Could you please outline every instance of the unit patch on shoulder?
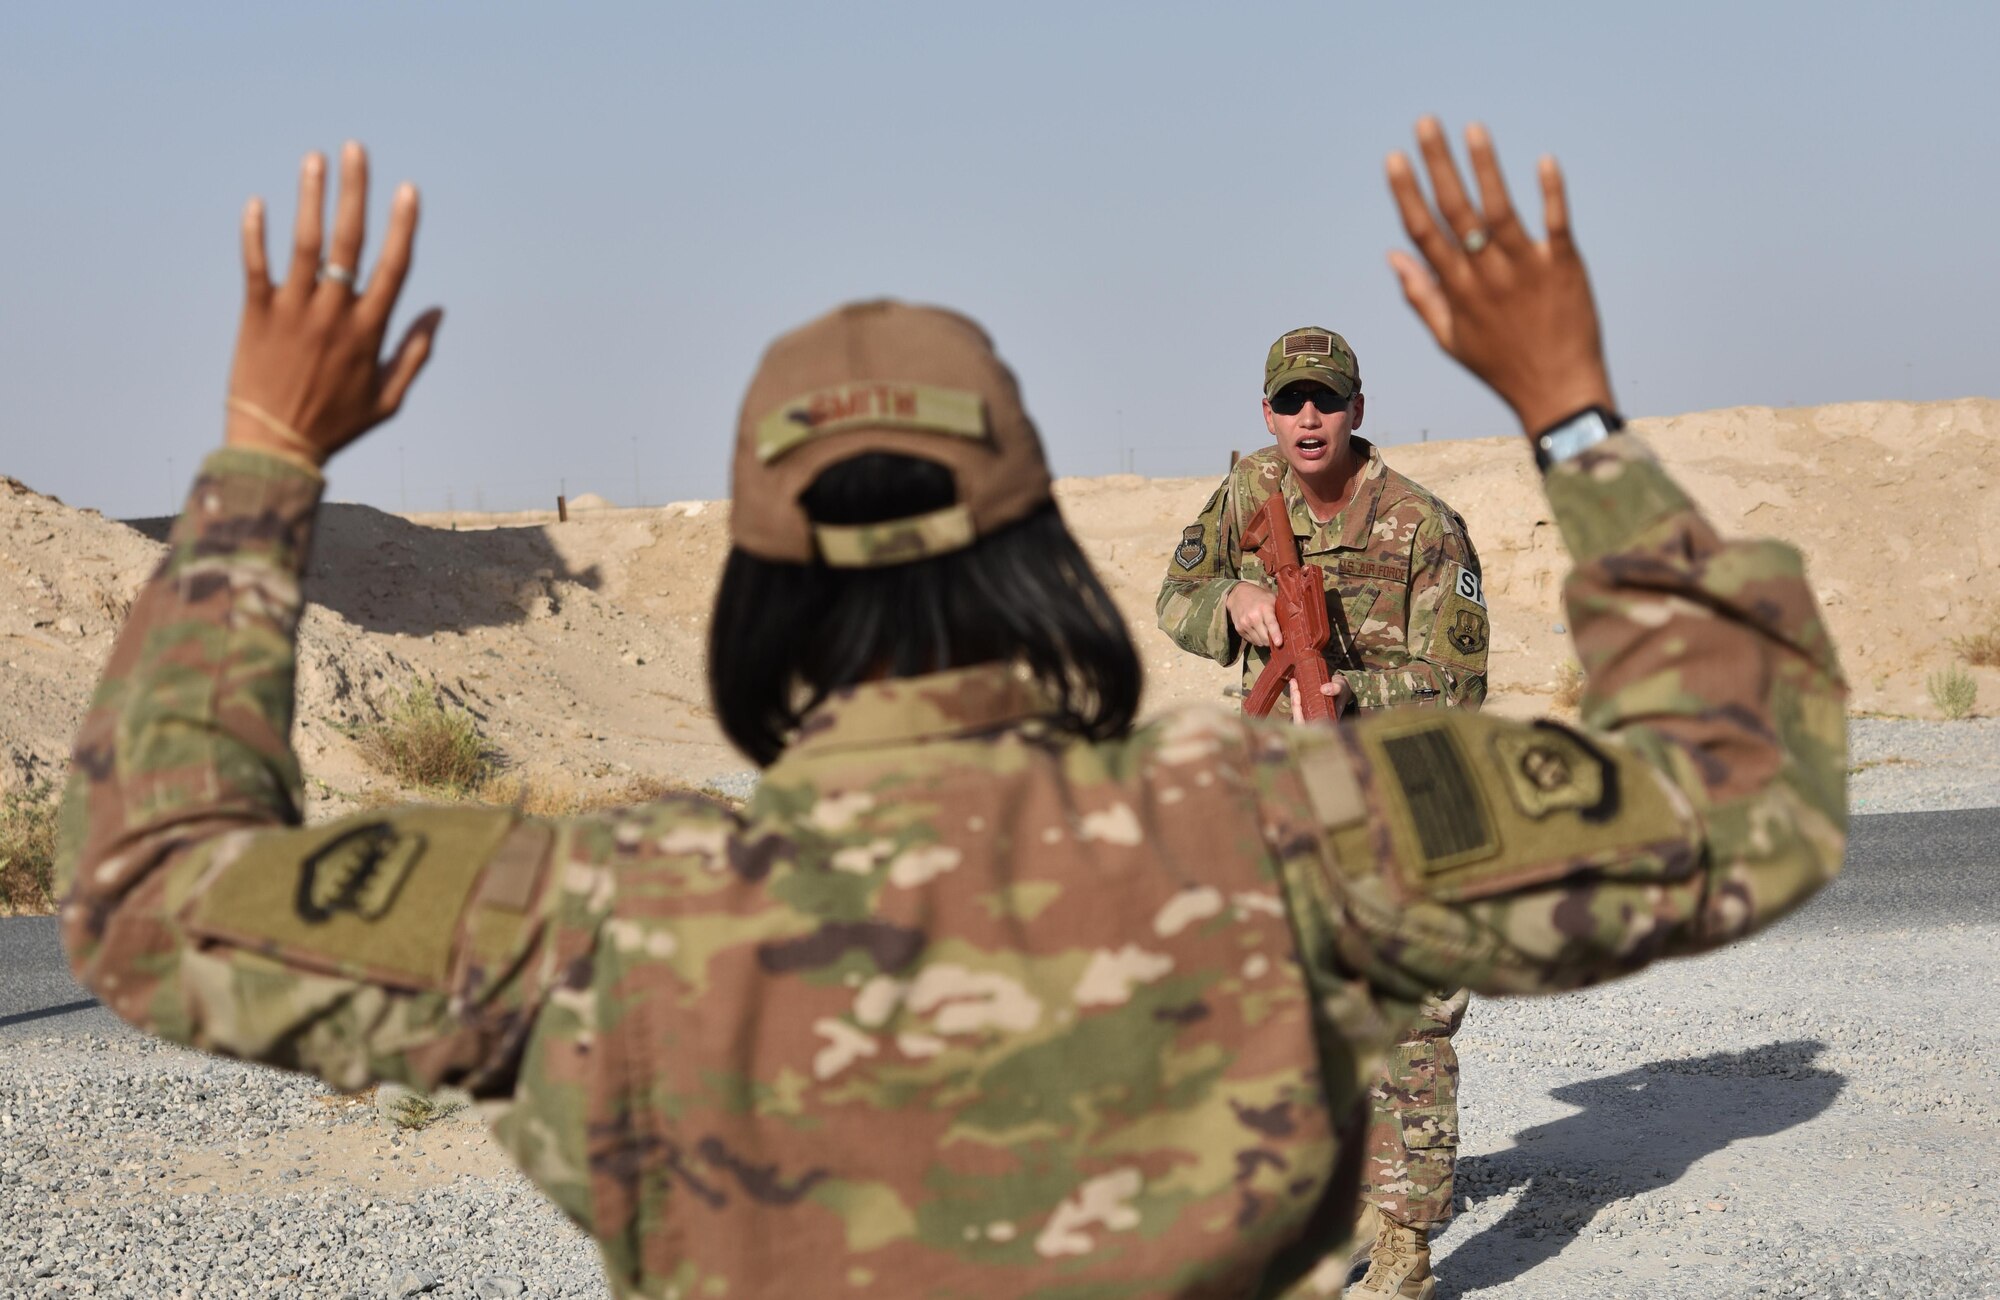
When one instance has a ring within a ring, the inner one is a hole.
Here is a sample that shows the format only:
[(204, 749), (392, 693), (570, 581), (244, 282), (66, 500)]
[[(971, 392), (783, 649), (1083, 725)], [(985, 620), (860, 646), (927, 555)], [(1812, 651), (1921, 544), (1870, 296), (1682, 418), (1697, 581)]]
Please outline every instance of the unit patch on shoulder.
[(1618, 805), (1618, 769), (1582, 737), (1550, 722), (1537, 722), (1530, 730), (1496, 732), (1491, 741), (1513, 801), (1530, 818), (1542, 819), (1557, 811), (1573, 810), (1587, 822), (1601, 822), (1615, 813)]
[(341, 912), (351, 913), (365, 921), (377, 921), (385, 914), (412, 866), (423, 853), (425, 841), (420, 833), (400, 830), (386, 821), (357, 826), (302, 860), (294, 908), (300, 919), (310, 924), (323, 924)]
[(1174, 552), (1175, 563), (1185, 570), (1192, 570), (1207, 557), (1207, 549), (1203, 534), (1203, 526), (1198, 523), (1184, 527), (1181, 541)]
[(1443, 593), (1433, 617), (1426, 654), (1429, 658), (1472, 672), (1485, 672), (1490, 632), (1481, 577), (1468, 567), (1452, 564)]
[[(1364, 761), (1358, 766), (1374, 838), (1351, 839), (1339, 865), (1346, 874), (1379, 881), (1390, 893), (1447, 903), (1503, 896), (1595, 871), (1623, 882), (1685, 879), (1702, 866), (1700, 823), (1667, 776), (1611, 738), (1598, 739), (1551, 723), (1529, 724), (1451, 709), (1420, 725), (1392, 712), (1366, 716), (1344, 726)], [(1587, 927), (1608, 922), (1587, 907), (1588, 885), (1565, 901), (1561, 889), (1541, 895), (1534, 912), (1554, 919), (1556, 942), (1572, 919)], [(1390, 833), (1385, 847), (1376, 828), (1384, 819)]]
[(420, 806), (303, 829), (261, 831), (214, 840), (214, 862), (180, 916), (189, 933), (265, 955), (293, 967), (410, 988), (443, 988), (474, 889), (517, 821), (516, 814), (497, 810)]
[(1463, 609), (1457, 611), (1451, 625), (1446, 631), (1446, 636), (1451, 645), (1462, 654), (1468, 656), (1479, 654), (1488, 648), (1489, 633), (1485, 619), (1474, 611)]

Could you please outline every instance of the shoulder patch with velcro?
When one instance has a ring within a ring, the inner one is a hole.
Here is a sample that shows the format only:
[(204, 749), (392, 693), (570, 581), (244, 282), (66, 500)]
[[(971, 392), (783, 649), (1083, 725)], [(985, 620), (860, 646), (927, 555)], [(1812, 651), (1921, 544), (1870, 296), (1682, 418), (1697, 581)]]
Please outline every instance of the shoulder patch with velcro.
[(1449, 567), (1443, 596), (1434, 614), (1425, 658), (1474, 672), (1485, 671), (1490, 640), (1490, 628), (1480, 575), (1454, 562)]
[(1620, 788), (1619, 771), (1590, 740), (1552, 721), (1539, 720), (1527, 731), (1511, 730), (1495, 734), (1491, 742), (1513, 800), (1525, 815), (1538, 820), (1560, 810), (1574, 810), (1585, 822), (1601, 822), (1617, 814)]
[(1550, 722), (1527, 723), (1453, 711), (1413, 723), (1408, 714), (1386, 713), (1348, 724), (1363, 757), (1364, 797), (1384, 821), (1400, 884), (1414, 895), (1450, 902), (1486, 897), (1590, 871), (1621, 879), (1678, 879), (1698, 865), (1698, 837), (1684, 803), (1669, 793), (1665, 778), (1638, 757), (1608, 739), (1584, 736)]
[(1205, 530), (1201, 522), (1183, 528), (1181, 540), (1174, 553), (1174, 560), (1184, 570), (1192, 570), (1207, 557), (1208, 552), (1204, 534)]
[[(410, 807), (388, 814), (366, 814), (307, 829), (262, 832), (229, 841), (182, 913), (182, 921), (195, 936), (226, 942), (316, 970), (411, 988), (443, 988), (473, 889), (518, 818), (501, 810)], [(496, 890), (509, 903), (523, 892), (518, 870)]]

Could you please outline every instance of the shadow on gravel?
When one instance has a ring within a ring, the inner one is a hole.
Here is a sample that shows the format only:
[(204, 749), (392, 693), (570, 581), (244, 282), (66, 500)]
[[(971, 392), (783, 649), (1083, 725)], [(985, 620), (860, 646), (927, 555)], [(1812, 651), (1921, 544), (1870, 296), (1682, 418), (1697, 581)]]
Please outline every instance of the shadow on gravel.
[(0, 1015), (0, 1028), (85, 1011), (100, 1005), (96, 999), (86, 999), (48, 1007), (6, 1015)]
[(1439, 1264), (1437, 1300), (1445, 1300), (1506, 1283), (1559, 1254), (1604, 1206), (1674, 1183), (1694, 1162), (1739, 1140), (1774, 1134), (1814, 1118), (1833, 1102), (1846, 1081), (1842, 1074), (1813, 1066), (1825, 1045), (1815, 1040), (1776, 1042), (1742, 1052), (1658, 1061), (1617, 1075), (1566, 1085), (1549, 1095), (1583, 1109), (1579, 1113), (1522, 1131), (1511, 1150), (1460, 1160), (1456, 1178), (1458, 1192), (1481, 1200), (1521, 1186), (1523, 1195), (1501, 1220), (1459, 1245)]

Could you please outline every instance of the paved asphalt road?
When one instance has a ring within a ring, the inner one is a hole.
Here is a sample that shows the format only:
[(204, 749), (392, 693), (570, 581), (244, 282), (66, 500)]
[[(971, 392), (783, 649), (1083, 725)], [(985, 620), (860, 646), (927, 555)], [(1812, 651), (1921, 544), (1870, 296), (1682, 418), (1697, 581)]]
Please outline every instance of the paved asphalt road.
[[(2000, 807), (1957, 811), (1866, 815), (1854, 818), (1847, 866), (1836, 884), (1784, 925), (1824, 929), (1870, 930), (1993, 916), (2000, 908)], [(59, 947), (53, 918), (0, 918), (0, 1041), (24, 1031), (40, 1037), (59, 1027), (62, 1033), (100, 1031), (114, 1026), (116, 1020), (70, 979)]]

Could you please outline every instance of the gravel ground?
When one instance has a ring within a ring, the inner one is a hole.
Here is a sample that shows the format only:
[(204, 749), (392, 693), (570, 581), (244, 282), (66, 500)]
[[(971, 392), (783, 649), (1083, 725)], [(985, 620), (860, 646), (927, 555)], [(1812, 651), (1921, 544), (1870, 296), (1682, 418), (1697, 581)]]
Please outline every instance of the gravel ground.
[[(1918, 819), (1871, 819), (1856, 828), (1874, 864), (1750, 944), (1578, 995), (1475, 1003), (1458, 1040), (1464, 1079), (1459, 1214), (1435, 1239), (1439, 1297), (2000, 1296), (2000, 1263), (1989, 1240), (2000, 1215), (2000, 1086), (1990, 1065), (2000, 1036), (2000, 883), (1992, 869), (1992, 819), (1965, 814), (1947, 822), (1949, 849), (1899, 856)], [(342, 1101), (311, 1082), (167, 1047), (122, 1028), (99, 1009), (42, 1017), (0, 1015), (0, 1298), (21, 1297), (605, 1297), (592, 1250), (492, 1149), (471, 1111), (402, 1135), (371, 1106)], [(2000, 805), (2000, 722), (1934, 724), (1860, 719), (1854, 724), (1855, 802), (1862, 812)], [(10, 990), (0, 962), (0, 1001), (61, 1011), (78, 995), (41, 987)], [(29, 922), (4, 922), (0, 942), (22, 949)]]
[(197, 1055), (119, 1028), (77, 1038), (10, 1039), (0, 1076), (0, 1297), (253, 1297), (604, 1297), (593, 1247), (508, 1167), (470, 1111), (405, 1137), (369, 1106), (330, 1096), (313, 1080)]
[(2000, 1296), (2000, 1264), (1990, 1236), (2000, 1217), (2000, 1091), (1990, 1067), (2000, 1022), (1991, 1000), (1967, 1001), (1965, 990), (1995, 987), (1998, 926), (1986, 921), (1874, 929), (1813, 925), (1808, 914), (1749, 944), (1697, 960), (1666, 964), (1617, 986), (1548, 1000), (1475, 1001), (1458, 1041), (1462, 1064), (1461, 1212), (1436, 1241), (1440, 1297)]
[(1858, 813), (2000, 807), (2000, 718), (1977, 718), (1953, 722), (1857, 717), (1850, 722), (1851, 808)]

